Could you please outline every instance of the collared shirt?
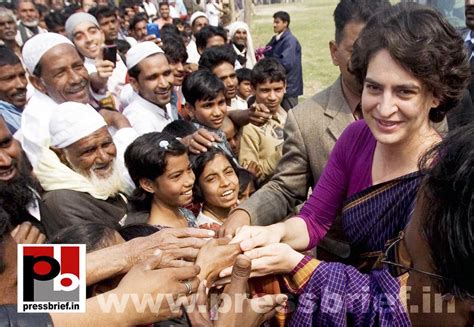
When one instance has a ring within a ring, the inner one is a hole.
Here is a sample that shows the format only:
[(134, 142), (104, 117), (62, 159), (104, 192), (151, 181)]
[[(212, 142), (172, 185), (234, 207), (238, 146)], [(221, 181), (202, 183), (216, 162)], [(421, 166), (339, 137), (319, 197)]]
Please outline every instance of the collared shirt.
[(166, 104), (166, 110), (148, 101), (136, 93), (132, 102), (124, 109), (123, 113), (129, 121), (132, 126), (137, 132), (140, 135), (151, 132), (161, 132), (167, 124), (173, 121), (170, 104)]
[(231, 100), (231, 104), (229, 110), (244, 110), (248, 109), (248, 104), (246, 100), (242, 98), (237, 95), (236, 97)]
[(262, 173), (261, 180), (265, 180), (271, 176), (278, 162), (281, 158), (282, 154), (281, 146), (284, 140), (284, 126), (287, 118), (287, 114), (281, 107), (278, 110), (267, 123), (262, 126), (257, 126), (250, 124), (244, 126), (241, 139), (241, 144), (239, 158), (240, 163), (253, 161), (261, 166)]
[(275, 36), (275, 38), (277, 41), (280, 40), (280, 39), (284, 33), (285, 33), (286, 29), (284, 30)]

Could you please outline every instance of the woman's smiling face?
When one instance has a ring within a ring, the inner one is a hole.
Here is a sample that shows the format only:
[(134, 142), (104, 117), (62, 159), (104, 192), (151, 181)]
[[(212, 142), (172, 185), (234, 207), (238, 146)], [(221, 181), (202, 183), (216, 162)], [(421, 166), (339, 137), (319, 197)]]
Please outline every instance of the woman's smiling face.
[(412, 74), (400, 66), (391, 56), (387, 50), (380, 50), (373, 57), (369, 63), (365, 80), (361, 102), (364, 118), (377, 141), (383, 144), (402, 144), (422, 134), (429, 129), (429, 109), (439, 106), (439, 101), (426, 88), (419, 79), (415, 78)]

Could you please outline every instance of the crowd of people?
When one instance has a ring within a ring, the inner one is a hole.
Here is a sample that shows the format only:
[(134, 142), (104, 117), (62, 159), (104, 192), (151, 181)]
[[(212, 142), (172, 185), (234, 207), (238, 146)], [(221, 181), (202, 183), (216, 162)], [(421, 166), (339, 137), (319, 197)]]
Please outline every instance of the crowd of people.
[[(163, 2), (125, 0), (118, 8), (104, 1), (65, 5), (61, 1), (41, 2), (22, 0), (0, 6), (0, 144), (0, 321), (13, 325), (102, 325), (277, 326), (395, 326), (428, 325), (465, 326), (474, 324), (474, 112), (470, 65), (474, 2), (466, 0), (466, 30), (458, 31), (434, 8), (416, 3), (391, 5), (388, 0), (340, 0), (334, 11), (335, 37), (329, 43), (330, 57), (341, 73), (332, 85), (299, 104), (303, 90), (301, 45), (290, 29), (290, 15), (282, 10), (273, 14), (274, 35), (265, 47), (254, 49), (250, 28), (240, 20), (222, 27), (219, 2), (208, 0), (201, 11), (182, 0)], [(87, 244), (87, 309), (85, 313), (17, 314), (17, 248), (18, 244)], [(169, 303), (140, 310), (130, 304), (123, 310), (103, 310), (101, 299), (127, 294), (155, 297), (163, 293), (183, 302), (175, 307)]]

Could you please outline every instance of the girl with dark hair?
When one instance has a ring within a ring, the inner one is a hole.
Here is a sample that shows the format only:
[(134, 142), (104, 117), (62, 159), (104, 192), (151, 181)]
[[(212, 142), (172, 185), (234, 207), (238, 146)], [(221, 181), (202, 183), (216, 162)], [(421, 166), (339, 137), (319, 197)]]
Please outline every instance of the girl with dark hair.
[(195, 200), (203, 203), (202, 209), (197, 218), (197, 222), (200, 228), (204, 228), (217, 231), (230, 213), (230, 210), (236, 206), (238, 200), (239, 188), (238, 169), (233, 160), (221, 150), (214, 147), (204, 153), (197, 155), (191, 157), (193, 169), (196, 178), (196, 182), (194, 188)]
[(136, 188), (132, 195), (131, 201), (136, 211), (128, 216), (125, 224), (138, 223), (146, 223), (161, 227), (197, 227), (194, 215), (184, 207), (192, 202), (193, 196), (193, 187), (195, 179), (185, 147), (170, 134), (155, 132), (142, 135), (133, 142), (127, 149), (125, 153), (125, 163)]

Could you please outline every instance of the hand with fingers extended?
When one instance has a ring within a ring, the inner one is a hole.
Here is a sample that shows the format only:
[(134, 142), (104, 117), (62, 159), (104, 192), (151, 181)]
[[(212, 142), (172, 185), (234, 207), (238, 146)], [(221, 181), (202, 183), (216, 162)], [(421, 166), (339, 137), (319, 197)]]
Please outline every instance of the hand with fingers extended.
[[(161, 265), (162, 257), (162, 253), (158, 250), (156, 255), (148, 257), (146, 260), (133, 266), (131, 270), (125, 275), (117, 287), (113, 290), (98, 296), (103, 298), (104, 302), (108, 301), (107, 297), (113, 297), (117, 298), (121, 301), (124, 296), (128, 297), (126, 304), (125, 311), (119, 313), (125, 318), (124, 325), (137, 325), (148, 324), (181, 316), (182, 314), (180, 303), (189, 303), (191, 294), (197, 291), (200, 281), (197, 277), (200, 270), (199, 267), (194, 265), (189, 267), (155, 269)], [(143, 306), (139, 308), (136, 307), (136, 303), (147, 303), (143, 311)], [(163, 301), (156, 301), (159, 296), (163, 296)], [(130, 296), (139, 297), (135, 300), (130, 299)]]
[(46, 236), (40, 232), (40, 230), (29, 222), (23, 222), (22, 224), (18, 225), (11, 231), (11, 235), (15, 241), (19, 244), (43, 244), (46, 240)]
[(202, 128), (201, 128), (192, 134), (182, 138), (181, 142), (187, 147), (189, 151), (195, 154), (206, 152), (208, 148), (212, 147), (212, 142), (221, 142), (222, 140), (214, 133)]
[(287, 296), (283, 294), (279, 294), (267, 295), (250, 299), (247, 297), (248, 281), (251, 269), (251, 262), (249, 258), (244, 255), (239, 255), (236, 259), (235, 263), (232, 268), (231, 281), (224, 289), (221, 299), (221, 304), (218, 310), (218, 319), (212, 323), (209, 318), (209, 314), (207, 310), (207, 297), (205, 291), (205, 286), (203, 282), (199, 285), (198, 292), (194, 295), (195, 305), (187, 308), (189, 318), (193, 326), (213, 326), (217, 327), (224, 326), (228, 327), (239, 326), (259, 326), (265, 321), (271, 318), (277, 310), (283, 309), (284, 305), (287, 300)]
[(255, 177), (260, 178), (262, 174), (262, 170), (261, 166), (254, 161), (250, 161), (244, 160), (242, 164), (243, 169), (244, 168), (254, 175)]
[[(294, 250), (288, 245), (284, 243), (273, 243), (262, 247), (258, 247), (243, 253), (252, 260), (252, 269), (250, 277), (258, 277), (273, 274), (287, 273), (291, 272), (298, 263), (303, 259), (304, 255)], [(221, 278), (225, 278), (231, 275), (232, 267), (229, 267), (220, 272), (219, 277)]]
[(146, 237), (142, 237), (131, 240), (125, 244), (127, 247), (127, 261), (132, 265), (138, 262), (142, 261), (157, 250), (163, 251), (164, 261), (167, 266), (179, 267), (186, 264), (181, 258), (193, 261), (197, 257), (198, 251), (203, 245), (207, 243), (208, 239), (214, 236), (214, 232), (195, 228), (167, 228)]
[(230, 239), (226, 238), (222, 238), (218, 239), (213, 239), (207, 242), (200, 250), (196, 259), (195, 264), (200, 266), (201, 270), (199, 278), (207, 281), (208, 288), (218, 276), (220, 271), (226, 267), (233, 265), (235, 259), (241, 252), (238, 244), (229, 244)]
[(243, 252), (248, 251), (256, 247), (260, 247), (274, 243), (279, 243), (283, 237), (285, 230), (285, 226), (281, 223), (268, 226), (244, 226), (237, 230), (235, 237), (232, 239), (231, 243), (240, 243), (240, 247)]
[(234, 237), (238, 230), (240, 230), (243, 226), (250, 225), (251, 221), (250, 216), (245, 210), (237, 209), (231, 213), (221, 226), (218, 232), (218, 237)]

